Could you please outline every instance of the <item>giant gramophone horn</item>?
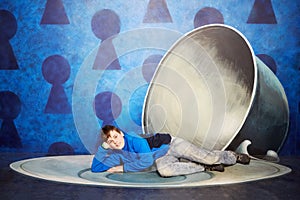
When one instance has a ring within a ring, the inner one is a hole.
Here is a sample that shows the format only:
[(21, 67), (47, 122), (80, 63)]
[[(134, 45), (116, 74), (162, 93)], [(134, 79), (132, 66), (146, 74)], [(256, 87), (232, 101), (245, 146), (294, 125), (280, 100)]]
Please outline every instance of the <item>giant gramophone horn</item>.
[(145, 100), (142, 121), (144, 133), (168, 132), (174, 136), (182, 137), (201, 147), (211, 150), (223, 150), (227, 148), (234, 150), (245, 140), (250, 140), (252, 144), (248, 147), (248, 152), (253, 155), (265, 155), (268, 150), (279, 151), (286, 137), (289, 123), (289, 113), (287, 99), (283, 87), (270, 69), (255, 56), (247, 39), (237, 30), (229, 26), (218, 24), (214, 24), (198, 28), (181, 37), (169, 50), (164, 56), (159, 64), (148, 89)]

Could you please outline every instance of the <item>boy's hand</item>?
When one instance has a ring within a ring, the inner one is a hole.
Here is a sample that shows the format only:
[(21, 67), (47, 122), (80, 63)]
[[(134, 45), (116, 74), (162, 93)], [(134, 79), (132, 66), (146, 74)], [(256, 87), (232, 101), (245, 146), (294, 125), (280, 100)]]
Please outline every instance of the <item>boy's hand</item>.
[(110, 145), (105, 142), (103, 142), (101, 146), (105, 149), (109, 149), (110, 146), (108, 146)]
[(107, 170), (107, 172), (114, 173), (119, 173), (123, 172), (123, 165), (118, 165), (120, 166), (116, 166), (111, 168)]

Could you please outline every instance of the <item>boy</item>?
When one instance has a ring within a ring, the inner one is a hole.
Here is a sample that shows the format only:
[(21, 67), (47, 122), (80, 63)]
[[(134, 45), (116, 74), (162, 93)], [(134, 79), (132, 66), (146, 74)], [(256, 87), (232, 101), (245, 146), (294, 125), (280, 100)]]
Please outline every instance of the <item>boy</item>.
[(147, 138), (143, 138), (137, 135), (133, 135), (124, 133), (116, 127), (110, 125), (106, 125), (102, 129), (101, 137), (104, 142), (98, 149), (98, 150), (94, 157), (91, 168), (91, 172), (101, 172), (105, 171), (113, 173), (120, 172), (135, 172), (147, 170), (155, 163), (159, 174), (163, 177), (177, 176), (199, 172), (207, 170), (224, 171), (224, 165), (232, 165), (237, 163), (248, 164), (250, 160), (249, 156), (244, 154), (240, 154), (230, 151), (217, 151), (219, 150), (210, 151), (198, 147), (187, 141), (177, 137), (173, 137), (168, 134), (162, 134), (158, 133), (153, 136)]

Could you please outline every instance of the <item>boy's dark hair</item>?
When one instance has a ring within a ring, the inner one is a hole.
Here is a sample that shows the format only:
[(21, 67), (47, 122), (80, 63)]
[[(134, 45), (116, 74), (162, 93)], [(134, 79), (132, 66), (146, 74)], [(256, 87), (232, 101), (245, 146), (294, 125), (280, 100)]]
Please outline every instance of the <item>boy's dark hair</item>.
[(121, 130), (114, 126), (110, 125), (104, 125), (106, 126), (102, 127), (102, 131), (101, 136), (104, 141), (108, 141), (107, 140), (110, 136), (110, 131), (113, 131), (114, 130), (121, 134)]

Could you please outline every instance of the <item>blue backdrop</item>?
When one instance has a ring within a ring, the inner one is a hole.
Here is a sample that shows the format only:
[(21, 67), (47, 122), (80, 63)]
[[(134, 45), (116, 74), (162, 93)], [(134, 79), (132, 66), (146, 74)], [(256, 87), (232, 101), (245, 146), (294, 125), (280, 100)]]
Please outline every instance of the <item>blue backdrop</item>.
[(234, 27), (244, 34), (252, 46), (255, 54), (271, 68), (283, 85), (289, 102), (290, 114), (290, 126), (288, 136), (280, 154), (285, 155), (299, 155), (300, 137), (299, 129), (300, 123), (300, 34), (300, 1), (260, 0), (239, 1), (235, 0), (133, 0), (129, 1), (117, 0), (42, 0), (22, 1), (0, 0), (0, 109), (0, 151), (5, 152), (38, 152), (52, 154), (89, 153), (87, 134), (95, 134), (103, 124), (114, 124), (121, 127), (125, 130), (142, 131), (141, 124), (142, 107), (147, 88), (158, 62), (164, 54), (179, 37), (195, 28), (212, 23), (223, 23)]

